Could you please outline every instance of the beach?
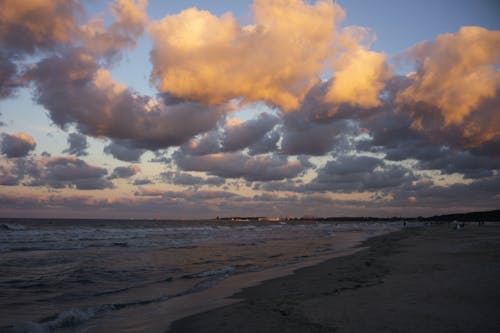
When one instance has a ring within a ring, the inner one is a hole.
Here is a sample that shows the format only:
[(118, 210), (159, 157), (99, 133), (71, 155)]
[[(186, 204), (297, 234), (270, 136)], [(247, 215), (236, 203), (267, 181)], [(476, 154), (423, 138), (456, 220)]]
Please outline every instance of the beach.
[(335, 258), (313, 266), (299, 269), (291, 275), (267, 281), (259, 285), (248, 288), (232, 296), (235, 303), (176, 321), (169, 327), (169, 332), (429, 332), (500, 332), (500, 225), (491, 224), (480, 226), (471, 223), (458, 230), (447, 224), (406, 229), (370, 239), (359, 245), (364, 248), (352, 255)]
[(0, 332), (131, 332), (163, 332), (173, 321), (238, 301), (229, 297), (246, 287), (257, 285), (263, 281), (292, 274), (295, 270), (359, 251), (359, 245), (368, 238), (398, 230), (402, 227), (401, 223), (354, 222), (340, 223), (328, 223), (316, 221), (305, 221), (285, 223), (266, 222), (194, 221), (102, 220), (39, 220), (20, 219), (0, 223), (0, 323)]

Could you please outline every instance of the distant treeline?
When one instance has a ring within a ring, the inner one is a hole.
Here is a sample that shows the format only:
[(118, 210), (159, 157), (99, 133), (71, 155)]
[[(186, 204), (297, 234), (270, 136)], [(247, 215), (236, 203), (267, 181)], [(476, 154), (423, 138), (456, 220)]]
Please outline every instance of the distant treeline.
[[(282, 221), (321, 221), (344, 222), (384, 222), (407, 221), (434, 221), (438, 222), (455, 221), (466, 222), (466, 221), (489, 222), (500, 222), (500, 210), (492, 210), (494, 211), (473, 212), (457, 214), (435, 215), (437, 216), (425, 217), (421, 216), (417, 217), (404, 217), (400, 216), (386, 217), (372, 217), (368, 216), (352, 217), (286, 217), (278, 218)], [(261, 217), (249, 217), (239, 216), (237, 217), (225, 217), (217, 218), (218, 220), (233, 221), (265, 221), (269, 218)]]
[(464, 222), (468, 221), (489, 222), (500, 222), (500, 210), (491, 210), (493, 211), (475, 212), (466, 213), (458, 214), (451, 214), (434, 216), (422, 219), (429, 221), (459, 221)]

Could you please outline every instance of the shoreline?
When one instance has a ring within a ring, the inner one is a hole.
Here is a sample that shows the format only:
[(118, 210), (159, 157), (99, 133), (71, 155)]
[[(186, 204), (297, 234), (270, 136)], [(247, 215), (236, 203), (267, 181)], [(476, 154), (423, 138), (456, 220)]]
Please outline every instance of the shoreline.
[(254, 272), (234, 275), (229, 277), (209, 288), (198, 292), (170, 299), (166, 302), (155, 303), (141, 306), (140, 313), (136, 307), (126, 308), (92, 320), (85, 324), (82, 330), (90, 332), (133, 332), (163, 332), (173, 323), (184, 318), (238, 303), (242, 299), (233, 297), (247, 288), (258, 286), (263, 283), (291, 275), (296, 271), (305, 268), (310, 267), (337, 257), (348, 256), (359, 251), (363, 250), (362, 244), (368, 239), (379, 236), (381, 232), (377, 234), (358, 239), (354, 238), (337, 249), (334, 253), (318, 256), (305, 261)]
[(329, 259), (311, 266), (298, 269), (289, 275), (265, 281), (255, 286), (245, 288), (229, 298), (234, 303), (174, 321), (167, 332), (388, 332), (442, 332), (446, 331), (463, 332), (500, 332), (500, 319), (496, 318), (500, 310), (500, 265), (500, 225), (478, 227), (470, 225), (458, 232), (446, 224), (419, 228), (409, 228), (365, 240), (358, 247), (367, 247), (351, 255)]

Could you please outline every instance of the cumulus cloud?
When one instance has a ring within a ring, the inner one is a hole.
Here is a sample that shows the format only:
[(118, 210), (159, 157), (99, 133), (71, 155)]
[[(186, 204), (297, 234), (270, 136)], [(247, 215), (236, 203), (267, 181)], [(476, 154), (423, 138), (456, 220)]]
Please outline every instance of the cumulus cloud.
[(318, 1), (314, 4), (298, 0), (256, 0), (253, 4), (253, 24), (241, 27), (229, 12), (218, 18), (208, 12), (192, 8), (175, 15), (171, 15), (150, 24), (149, 29), (154, 45), (151, 55), (153, 66), (152, 78), (160, 90), (178, 96), (202, 101), (206, 103), (218, 103), (235, 98), (251, 101), (264, 100), (285, 110), (296, 110), (308, 90), (318, 82), (318, 77), (325, 68), (337, 69), (336, 80), (328, 96), (330, 101), (351, 103), (367, 106), (378, 105), (377, 93), (381, 86), (386, 70), (385, 57), (360, 46), (362, 28), (337, 29), (337, 24), (344, 18), (344, 12), (338, 5), (330, 1)]
[(41, 157), (37, 158), (18, 158), (8, 171), (5, 167), (1, 170), (5, 177), (5, 171), (12, 178), (16, 178), (19, 184), (22, 180), (24, 185), (33, 186), (46, 186), (59, 189), (64, 188), (74, 188), (84, 190), (112, 188), (114, 184), (105, 178), (107, 174), (107, 169), (91, 165), (80, 159), (73, 157)]
[(135, 175), (141, 171), (140, 167), (136, 165), (132, 165), (128, 166), (119, 166), (115, 168), (114, 169), (112, 173), (109, 177), (109, 179), (113, 179), (122, 178), (127, 179), (125, 178), (130, 178)]
[(78, 29), (76, 23), (77, 17), (83, 13), (83, 9), (78, 1), (54, 0), (28, 0), (20, 2), (13, 0), (4, 0), (2, 3), (2, 10), (0, 14), (0, 44), (4, 50), (8, 50), (11, 52), (25, 54), (32, 54), (38, 49), (44, 50), (51, 49), (60, 44), (69, 42)]
[(165, 180), (173, 184), (179, 185), (192, 186), (210, 185), (213, 186), (221, 186), (225, 183), (225, 179), (218, 177), (207, 177), (205, 178), (197, 176), (184, 172), (177, 172), (170, 171), (166, 172), (162, 172), (160, 176)]
[[(297, 112), (286, 114), (283, 119), (282, 133), (281, 152), (290, 155), (301, 155), (299, 154), (320, 156), (332, 150), (335, 146), (340, 147), (342, 140), (351, 135), (357, 130), (354, 122), (347, 120), (331, 118), (324, 118), (321, 114), (321, 110), (315, 110), (319, 113), (313, 114), (309, 112), (310, 105), (304, 105), (304, 108)], [(315, 119), (315, 115), (320, 115), (319, 119)]]
[(101, 55), (109, 58), (114, 56), (124, 49), (135, 47), (137, 38), (142, 34), (147, 21), (147, 16), (146, 12), (147, 0), (117, 0), (109, 5), (110, 11), (115, 21), (108, 27), (105, 26), (103, 17), (94, 17), (84, 24), (79, 27), (79, 37), (84, 48), (89, 52), (95, 55)]
[(73, 123), (81, 133), (97, 137), (106, 137), (116, 140), (127, 140), (129, 147), (154, 150), (183, 144), (195, 135), (212, 129), (227, 109), (221, 106), (208, 106), (189, 101), (177, 101), (172, 104), (165, 104), (163, 100), (157, 100), (134, 93), (124, 85), (113, 80), (108, 70), (100, 69), (90, 55), (80, 50), (71, 50), (64, 56), (57, 56), (41, 60), (28, 74), (35, 84), (36, 90), (36, 100), (49, 111), (49, 115), (55, 124), (63, 128)]
[(256, 181), (279, 180), (287, 178), (293, 178), (299, 175), (311, 166), (304, 160), (289, 160), (285, 157), (279, 156), (271, 156), (261, 155), (251, 156), (241, 153), (225, 153), (212, 154), (201, 156), (192, 156), (176, 152), (174, 155), (174, 159), (179, 167), (183, 170), (188, 171), (199, 171), (224, 178), (242, 178), (249, 181)]
[(193, 138), (188, 142), (181, 147), (182, 152), (192, 155), (202, 155), (213, 154), (217, 153), (221, 151), (220, 134), (217, 129), (197, 136)]
[(19, 184), (20, 178), (17, 172), (11, 168), (8, 167), (3, 165), (0, 165), (0, 185), (7, 186), (15, 186)]
[(147, 151), (144, 149), (130, 147), (126, 140), (119, 140), (117, 141), (113, 141), (108, 145), (104, 147), (104, 153), (112, 155), (115, 158), (122, 161), (131, 162), (138, 162), (142, 155)]
[(272, 131), (267, 134), (258, 141), (254, 143), (247, 148), (249, 148), (248, 153), (251, 155), (264, 154), (273, 152), (278, 150), (278, 143), (280, 139), (280, 133), (277, 131)]
[[(412, 126), (426, 133), (432, 137), (453, 139), (468, 148), (475, 147), (489, 141), (497, 140), (500, 135), (500, 131), (497, 126), (487, 125), (493, 123), (498, 123), (499, 118), (497, 110), (499, 105), (500, 73), (498, 67), (500, 63), (500, 31), (493, 31), (478, 27), (462, 27), (458, 32), (440, 35), (435, 40), (423, 42), (409, 49), (406, 56), (415, 60), (417, 67), (416, 73), (409, 76), (412, 82), (409, 86), (398, 94), (397, 101), (401, 110), (410, 113), (413, 118)], [(443, 134), (436, 133), (443, 130)]]
[(135, 179), (133, 183), (133, 185), (139, 186), (144, 185), (153, 184), (153, 180), (152, 182), (151, 180), (147, 178), (143, 178), (141, 179)]
[(365, 47), (357, 46), (355, 50), (343, 55), (335, 64), (335, 70), (331, 84), (325, 98), (326, 102), (334, 104), (340, 104), (344, 103), (365, 108), (377, 107), (381, 104), (379, 97), (380, 92), (383, 88), (387, 79), (391, 76), (391, 72), (386, 63), (386, 59), (385, 55), (366, 49)]
[(67, 45), (82, 46), (96, 55), (111, 56), (126, 47), (135, 46), (135, 40), (142, 34), (147, 18), (145, 11), (147, 0), (117, 0), (110, 4), (110, 10), (114, 20), (110, 27), (105, 27), (102, 17), (92, 17), (89, 21), (82, 23), (78, 22), (86, 15), (84, 8), (79, 1), (53, 0), (27, 0), (20, 3), (13, 0), (5, 0), (2, 4), (2, 13), (0, 13), (0, 42), (4, 49), (17, 55), (32, 54), (38, 50), (55, 50)]
[(63, 150), (63, 153), (66, 153), (71, 155), (80, 156), (84, 156), (88, 155), (87, 151), (86, 151), (89, 146), (87, 141), (87, 137), (84, 135), (77, 133), (70, 133), (68, 136), (67, 141), (69, 146), (67, 149)]
[(461, 123), (467, 115), (474, 111), (482, 99), (494, 97), (500, 81), (499, 73), (497, 67), (500, 63), (500, 31), (490, 31), (484, 28), (472, 27), (462, 27), (457, 33), (440, 35), (433, 41), (423, 42), (409, 49), (407, 54), (417, 62), (417, 71), (413, 77), (414, 83), (400, 94), (400, 98), (416, 102), (424, 102), (437, 107), (443, 116), (446, 125)]
[(27, 156), (30, 152), (35, 149), (36, 143), (31, 135), (21, 132), (19, 133), (10, 134), (6, 133), (2, 133), (1, 138), (2, 136), (1, 149), (1, 153), (6, 155), (9, 158), (14, 158)]
[(267, 113), (262, 113), (257, 118), (243, 122), (228, 122), (226, 127), (225, 127), (221, 142), (223, 151), (231, 152), (241, 150), (250, 146), (251, 145), (256, 143), (260, 140), (271, 130), (272, 130), (279, 120), (278, 118)]
[(9, 97), (12, 93), (14, 89), (18, 84), (16, 81), (17, 67), (9, 58), (7, 55), (0, 51), (0, 99), (3, 98)]
[(467, 151), (456, 152), (443, 149), (441, 154), (433, 159), (419, 162), (418, 167), (422, 169), (440, 170), (444, 174), (451, 174), (458, 173), (464, 175), (464, 178), (468, 178), (475, 179), (489, 177), (493, 176), (497, 170), (500, 170), (500, 159), (483, 156), (475, 156)]
[(55, 157), (47, 160), (42, 169), (41, 176), (38, 180), (37, 185), (44, 185), (55, 188), (74, 187), (81, 190), (87, 190), (112, 188), (113, 184), (104, 178), (107, 174), (107, 169), (87, 164), (85, 161), (75, 158)]
[(339, 156), (335, 160), (327, 162), (323, 168), (319, 169), (317, 177), (303, 187), (302, 190), (312, 191), (325, 191), (349, 193), (355, 192), (376, 191), (393, 188), (414, 180), (415, 178), (410, 170), (399, 165), (393, 165), (387, 164), (381, 159), (375, 157), (365, 156)]

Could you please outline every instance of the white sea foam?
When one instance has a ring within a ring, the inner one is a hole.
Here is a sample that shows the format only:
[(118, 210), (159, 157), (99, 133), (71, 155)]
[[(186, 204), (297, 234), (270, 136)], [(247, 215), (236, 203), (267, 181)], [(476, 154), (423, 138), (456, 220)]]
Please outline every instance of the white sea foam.
[(193, 274), (185, 275), (184, 278), (198, 278), (223, 275), (229, 274), (235, 271), (235, 267), (231, 266), (227, 266), (219, 269), (205, 271)]

